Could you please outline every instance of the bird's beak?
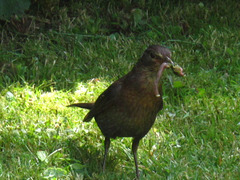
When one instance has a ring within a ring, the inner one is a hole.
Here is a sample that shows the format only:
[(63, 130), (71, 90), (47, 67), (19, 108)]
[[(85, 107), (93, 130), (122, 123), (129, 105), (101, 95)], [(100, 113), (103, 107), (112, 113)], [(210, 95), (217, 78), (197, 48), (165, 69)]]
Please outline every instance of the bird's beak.
[(174, 62), (168, 57), (167, 58), (168, 63), (172, 66), (169, 67), (174, 66)]

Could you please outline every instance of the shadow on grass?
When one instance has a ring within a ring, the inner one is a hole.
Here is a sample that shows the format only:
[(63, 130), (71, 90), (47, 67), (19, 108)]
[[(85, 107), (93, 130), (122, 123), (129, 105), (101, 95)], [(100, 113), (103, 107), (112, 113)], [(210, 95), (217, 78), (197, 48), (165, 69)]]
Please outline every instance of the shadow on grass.
[(82, 175), (87, 179), (125, 179), (133, 179), (135, 175), (135, 171), (133, 171), (131, 175), (126, 175), (124, 168), (123, 171), (116, 170), (117, 163), (119, 163), (117, 155), (113, 157), (109, 153), (108, 155), (106, 163), (106, 168), (104, 172), (102, 170), (102, 166), (104, 155), (104, 147), (102, 142), (102, 149), (96, 148), (97, 144), (96, 146), (89, 143), (84, 145), (80, 147), (78, 146), (79, 142), (79, 139), (69, 139), (67, 142), (66, 140), (68, 152), (71, 160), (72, 160), (71, 165), (72, 163), (72, 171), (75, 177), (79, 177), (77, 176)]

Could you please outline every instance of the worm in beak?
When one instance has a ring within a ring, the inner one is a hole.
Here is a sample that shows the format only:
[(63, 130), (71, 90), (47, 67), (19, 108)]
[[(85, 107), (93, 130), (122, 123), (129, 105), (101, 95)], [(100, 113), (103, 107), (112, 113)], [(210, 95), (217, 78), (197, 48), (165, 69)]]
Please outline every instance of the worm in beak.
[(158, 88), (159, 81), (165, 68), (170, 68), (174, 71), (172, 72), (178, 76), (184, 76), (183, 69), (179, 66), (174, 64), (174, 62), (168, 57), (167, 56), (168, 63), (165, 62), (161, 64), (161, 65), (157, 74), (157, 77), (154, 83), (154, 92), (156, 97), (160, 97), (159, 91)]

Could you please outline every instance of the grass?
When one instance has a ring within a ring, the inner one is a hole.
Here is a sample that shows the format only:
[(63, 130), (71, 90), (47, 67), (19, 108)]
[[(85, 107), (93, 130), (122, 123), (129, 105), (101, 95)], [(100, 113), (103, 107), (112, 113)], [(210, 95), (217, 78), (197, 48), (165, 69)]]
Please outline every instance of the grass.
[[(120, 33), (116, 33), (108, 27), (110, 20), (104, 19), (100, 12), (94, 10), (79, 12), (78, 8), (81, 4), (74, 4), (73, 13), (79, 13), (79, 17), (74, 20), (69, 16), (64, 8), (59, 15), (64, 23), (60, 24), (58, 31), (54, 26), (52, 30), (26, 34), (12, 34), (6, 31), (6, 27), (1, 27), (2, 39), (0, 49), (0, 94), (0, 179), (134, 179), (135, 173), (131, 151), (131, 138), (118, 138), (112, 141), (105, 174), (101, 172), (101, 165), (103, 157), (103, 137), (95, 122), (83, 123), (82, 120), (88, 111), (65, 107), (72, 102), (92, 102), (114, 81), (129, 71), (147, 46), (151, 44), (162, 44), (170, 48), (173, 52), (173, 60), (184, 68), (187, 76), (183, 79), (175, 76), (170, 72), (164, 72), (164, 109), (160, 112), (152, 129), (140, 143), (139, 152), (141, 179), (238, 179), (240, 175), (240, 137), (239, 133), (240, 127), (240, 79), (239, 48), (240, 44), (239, 25), (236, 20), (240, 17), (239, 11), (234, 11), (239, 5), (234, 1), (217, 1), (217, 3), (193, 2), (180, 3), (172, 5), (168, 3), (157, 6), (149, 6), (145, 10), (143, 5), (138, 4), (137, 8), (142, 10), (142, 15), (131, 14), (126, 5), (125, 9), (114, 11), (114, 5), (108, 6), (107, 11), (108, 15), (119, 17), (123, 12), (134, 18), (127, 26), (121, 26)], [(123, 23), (124, 18), (115, 19), (119, 26)], [(95, 26), (94, 19), (99, 19)], [(80, 21), (83, 26), (78, 29)], [(156, 9), (164, 9), (161, 13)]]

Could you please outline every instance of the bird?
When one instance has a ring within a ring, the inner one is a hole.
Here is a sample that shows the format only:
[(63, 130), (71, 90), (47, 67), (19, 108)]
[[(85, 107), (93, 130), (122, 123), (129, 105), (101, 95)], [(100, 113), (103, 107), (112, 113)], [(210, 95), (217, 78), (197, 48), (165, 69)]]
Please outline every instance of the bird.
[(94, 118), (103, 135), (105, 136), (104, 145), (104, 154), (102, 168), (104, 172), (105, 169), (107, 156), (110, 146), (110, 142), (112, 138), (121, 137), (133, 137), (132, 146), (132, 152), (133, 154), (136, 172), (136, 179), (140, 179), (140, 175), (138, 165), (137, 152), (140, 140), (149, 132), (155, 121), (157, 114), (163, 107), (163, 98), (162, 83), (159, 83), (161, 77), (164, 69), (172, 69), (174, 73), (179, 76), (184, 76), (183, 69), (172, 61), (171, 56), (171, 51), (166, 47), (159, 45), (150, 45), (144, 52), (141, 58), (139, 59), (130, 72), (114, 82), (100, 95), (94, 103), (77, 103), (68, 105), (68, 107), (78, 107), (88, 109), (90, 110), (83, 119), (84, 122), (89, 122)]

